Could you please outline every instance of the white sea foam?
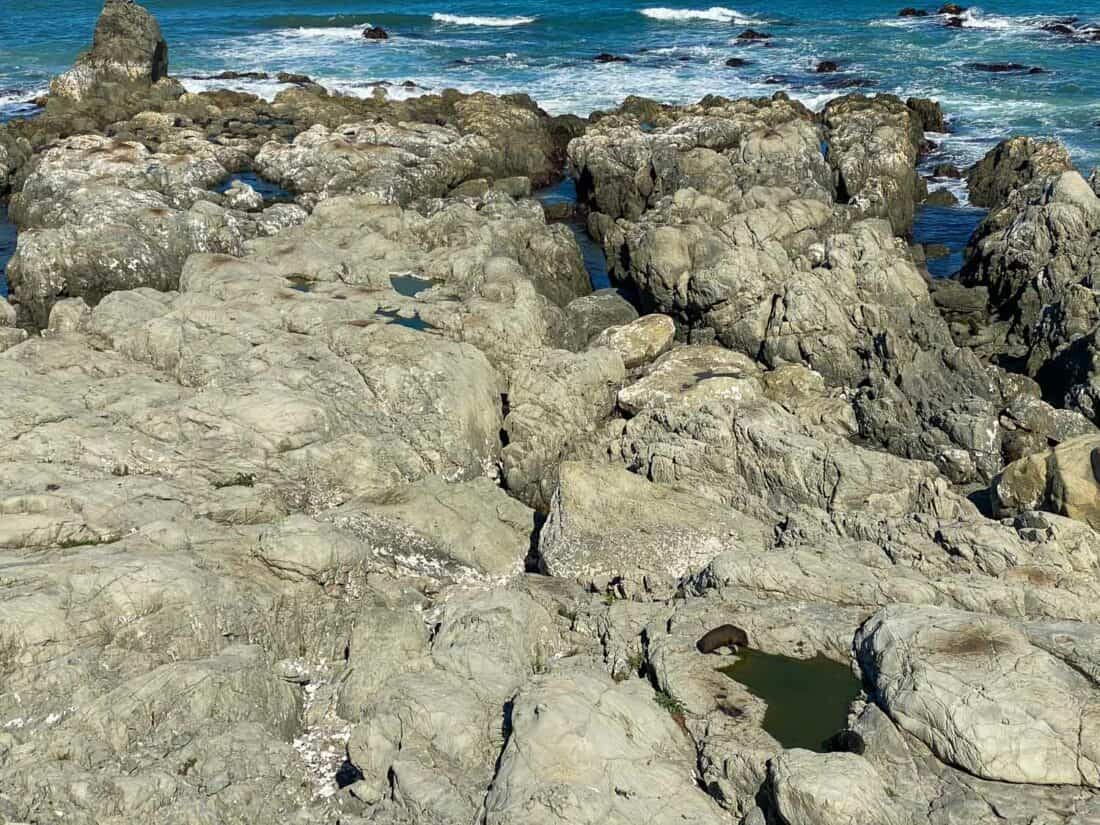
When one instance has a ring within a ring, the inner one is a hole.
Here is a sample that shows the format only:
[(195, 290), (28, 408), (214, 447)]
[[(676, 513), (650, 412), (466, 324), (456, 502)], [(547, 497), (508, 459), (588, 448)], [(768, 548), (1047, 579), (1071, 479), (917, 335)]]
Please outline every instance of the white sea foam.
[(365, 27), (301, 27), (296, 29), (276, 31), (271, 34), (278, 35), (289, 35), (307, 39), (344, 41), (345, 40), (358, 40), (363, 38), (363, 32), (365, 28), (370, 28), (370, 23)]
[(533, 23), (538, 18), (520, 16), (504, 17), (482, 16), (466, 16), (438, 13), (434, 13), (431, 18), (435, 22), (449, 25), (491, 27), (513, 27)]
[(764, 21), (742, 14), (734, 9), (718, 6), (705, 9), (676, 9), (664, 7), (654, 7), (642, 9), (640, 13), (644, 16), (659, 21), (683, 21), (700, 20), (716, 22), (759, 23)]

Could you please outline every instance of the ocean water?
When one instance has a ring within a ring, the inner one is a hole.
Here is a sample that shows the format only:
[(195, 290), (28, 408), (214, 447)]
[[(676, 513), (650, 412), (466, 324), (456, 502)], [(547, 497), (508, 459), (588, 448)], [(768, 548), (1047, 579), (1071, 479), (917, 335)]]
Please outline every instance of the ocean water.
[[(866, 89), (940, 98), (952, 120), (952, 135), (942, 137), (942, 159), (971, 162), (999, 139), (1015, 133), (1056, 136), (1065, 142), (1082, 169), (1100, 165), (1100, 42), (1089, 42), (1089, 24), (1100, 24), (1100, 0), (988, 0), (966, 12), (962, 28), (947, 28), (942, 17), (898, 18), (899, 7), (911, 4), (934, 12), (939, 4), (909, 0), (739, 0), (734, 7), (681, 0), (497, 0), (412, 0), (365, 3), (338, 0), (146, 0), (168, 37), (172, 72), (178, 75), (206, 75), (223, 71), (300, 71), (344, 92), (371, 94), (375, 83), (413, 81), (422, 87), (530, 93), (547, 111), (583, 113), (614, 105), (629, 93), (684, 103), (712, 92), (728, 96), (767, 95), (781, 88), (814, 107), (862, 82)], [(55, 0), (3, 0), (8, 24), (0, 28), (0, 112), (27, 114), (26, 104), (88, 44), (101, 0), (68, 0), (61, 15)], [(193, 89), (226, 84), (272, 96), (281, 87), (273, 81), (185, 81)], [(1075, 16), (1079, 38), (1042, 31), (1042, 23)], [(735, 36), (748, 27), (774, 35), (765, 45), (739, 45)], [(974, 64), (1014, 63), (1044, 71), (980, 72)], [(360, 33), (367, 24), (386, 28), (390, 41), (366, 42)], [(821, 75), (813, 70), (821, 59), (839, 62), (841, 72)], [(630, 63), (595, 63), (592, 58), (603, 51), (629, 58)], [(727, 59), (744, 58), (748, 65), (731, 68)]]

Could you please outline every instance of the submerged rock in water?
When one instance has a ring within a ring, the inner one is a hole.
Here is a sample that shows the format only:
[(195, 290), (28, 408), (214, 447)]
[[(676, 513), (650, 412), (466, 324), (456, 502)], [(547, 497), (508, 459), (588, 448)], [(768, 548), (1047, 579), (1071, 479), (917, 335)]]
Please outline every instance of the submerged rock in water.
[(380, 27), (369, 27), (363, 30), (363, 38), (367, 40), (378, 41), (387, 40), (390, 36), (386, 30)]

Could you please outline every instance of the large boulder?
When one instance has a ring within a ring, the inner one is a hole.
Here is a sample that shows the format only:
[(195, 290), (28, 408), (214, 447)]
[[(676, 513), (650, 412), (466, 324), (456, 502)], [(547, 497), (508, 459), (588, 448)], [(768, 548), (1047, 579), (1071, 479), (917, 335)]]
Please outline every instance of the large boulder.
[(863, 626), (853, 642), (874, 699), (901, 728), (924, 742), (941, 760), (983, 778), (1007, 782), (1100, 786), (1100, 696), (1093, 682), (1074, 667), (1031, 642), (1025, 629), (1004, 619), (945, 609), (896, 606), (880, 611)]
[(1068, 153), (1062, 145), (1055, 141), (1038, 141), (1029, 137), (1017, 136), (1001, 142), (977, 163), (965, 171), (971, 204), (992, 209), (1000, 208), (1012, 192), (1034, 182), (1040, 182), (1074, 168)]
[(1086, 435), (1071, 439), (1043, 453), (1032, 454), (1009, 465), (996, 479), (992, 489), (994, 508), (999, 515), (1007, 516), (1034, 509), (1044, 509), (1082, 521), (1100, 530), (1100, 435)]
[(131, 0), (105, 0), (103, 11), (96, 25), (92, 49), (79, 56), (73, 68), (52, 80), (49, 97), (77, 103), (101, 93), (103, 87), (111, 84), (125, 86), (150, 86), (168, 76), (168, 48), (156, 19), (143, 7)]
[(621, 581), (635, 589), (667, 590), (669, 583), (702, 567), (724, 550), (743, 543), (762, 544), (768, 531), (763, 525), (726, 506), (662, 485), (655, 484), (619, 466), (572, 461), (561, 464), (558, 488), (551, 503), (550, 516), (541, 533), (539, 547), (540, 565), (544, 572), (552, 576), (575, 579), (603, 590), (610, 582)]

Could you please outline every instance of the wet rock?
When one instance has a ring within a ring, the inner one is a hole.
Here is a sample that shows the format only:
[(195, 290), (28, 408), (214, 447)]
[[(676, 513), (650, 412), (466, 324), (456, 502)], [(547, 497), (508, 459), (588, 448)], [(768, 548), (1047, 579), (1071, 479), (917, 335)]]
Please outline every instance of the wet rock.
[(363, 38), (367, 40), (376, 41), (388, 40), (390, 36), (386, 30), (380, 27), (369, 27), (363, 30)]
[(929, 205), (943, 207), (952, 207), (959, 203), (958, 199), (950, 190), (944, 189), (940, 189), (929, 193), (923, 202)]
[(1043, 69), (1036, 67), (1032, 67), (1022, 64), (1007, 62), (1000, 63), (973, 63), (967, 64), (967, 68), (977, 71), (992, 73), (1022, 73), (1033, 74), (1044, 73)]
[(750, 29), (746, 29), (737, 35), (736, 39), (740, 41), (764, 41), (772, 38), (771, 34)]
[(750, 64), (751, 61), (741, 58), (733, 57), (726, 60), (724, 65), (733, 68), (739, 68)]
[(935, 166), (932, 173), (936, 177), (958, 179), (963, 178), (963, 173), (956, 164), (948, 163), (942, 163)]
[(949, 3), (940, 7), (936, 14), (945, 15), (962, 15), (969, 9), (953, 3)]
[(815, 73), (830, 73), (839, 71), (839, 65), (836, 61), (825, 60), (818, 63), (815, 69)]
[(929, 12), (925, 10), (912, 7), (905, 7), (899, 11), (898, 16), (901, 17), (924, 17), (929, 16)]
[(632, 61), (624, 56), (616, 55), (604, 52), (597, 55), (593, 58), (593, 62), (606, 64), (609, 63), (628, 63)]

